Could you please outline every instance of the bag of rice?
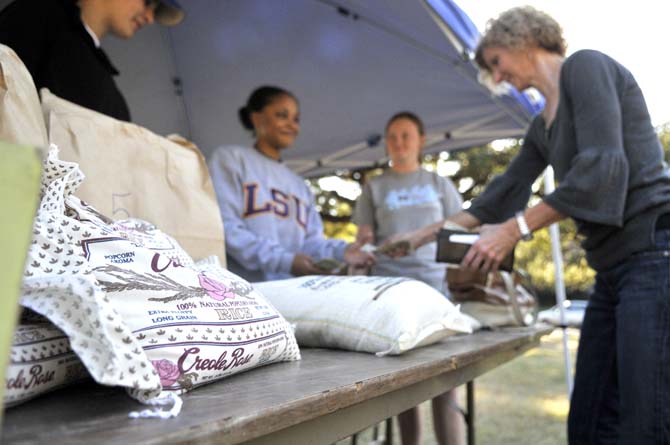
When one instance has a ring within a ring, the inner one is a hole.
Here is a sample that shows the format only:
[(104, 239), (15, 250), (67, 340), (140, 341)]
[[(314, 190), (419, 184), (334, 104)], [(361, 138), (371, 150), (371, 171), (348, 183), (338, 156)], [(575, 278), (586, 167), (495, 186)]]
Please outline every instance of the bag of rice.
[(5, 387), (4, 402), (5, 406), (13, 406), (43, 394), (74, 383), (88, 377), (86, 369), (70, 347), (68, 338), (63, 332), (48, 322), (41, 323), (22, 323), (18, 325), (14, 333), (10, 354), (10, 360), (5, 375)]
[(375, 353), (380, 356), (391, 354), (400, 354), (414, 348), (430, 344), (456, 333), (471, 333), (470, 321), (445, 296), (430, 286), (419, 281), (405, 278), (370, 276), (307, 276), (292, 279), (254, 283), (254, 287), (269, 299), (288, 321), (296, 325), (296, 338), (301, 346), (334, 348)]
[(29, 251), (22, 291), (21, 304), (48, 318), (69, 336), (71, 345), (95, 380), (106, 385), (127, 387), (133, 397), (146, 402), (157, 398), (163, 390), (182, 392), (228, 375), (278, 361), (300, 359), (300, 354), (290, 325), (262, 295), (241, 278), (221, 268), (216, 260), (210, 259), (197, 264), (173, 239), (150, 224), (139, 220), (111, 221), (72, 194), (84, 177), (76, 164), (57, 160), (57, 149), (52, 149), (46, 162), (43, 180), (43, 198), (34, 225), (32, 245)]

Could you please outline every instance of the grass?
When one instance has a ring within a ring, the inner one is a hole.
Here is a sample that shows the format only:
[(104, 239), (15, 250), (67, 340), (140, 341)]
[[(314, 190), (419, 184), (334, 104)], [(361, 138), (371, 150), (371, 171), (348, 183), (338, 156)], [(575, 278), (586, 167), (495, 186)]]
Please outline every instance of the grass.
[[(544, 337), (540, 346), (484, 375), (475, 381), (476, 443), (480, 444), (513, 445), (525, 444), (542, 445), (566, 444), (566, 420), (569, 406), (564, 371), (562, 333), (561, 329), (556, 329), (551, 335)], [(432, 430), (432, 418), (430, 410), (430, 402), (425, 402), (421, 406), (425, 445), (437, 445)], [(573, 367), (579, 334), (578, 330), (570, 328), (568, 342)], [(358, 444), (372, 444), (371, 433), (369, 429), (359, 436)], [(400, 444), (399, 435), (395, 425), (394, 444)], [(349, 444), (350, 440), (342, 440), (337, 445)], [(465, 390), (461, 394), (464, 406)]]
[[(566, 422), (569, 405), (566, 386), (563, 356), (562, 331), (557, 329), (549, 336), (544, 338), (541, 346), (529, 351), (525, 355), (498, 368), (476, 380), (476, 422), (477, 442), (483, 444), (526, 444), (549, 445), (566, 443)], [(579, 331), (569, 330), (569, 348), (572, 353), (572, 362), (573, 366)]]

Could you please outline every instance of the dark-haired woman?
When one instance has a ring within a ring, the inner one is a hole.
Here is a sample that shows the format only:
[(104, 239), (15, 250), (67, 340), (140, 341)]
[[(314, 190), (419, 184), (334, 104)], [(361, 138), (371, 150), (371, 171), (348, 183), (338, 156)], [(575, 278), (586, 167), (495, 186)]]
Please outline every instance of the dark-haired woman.
[[(670, 176), (640, 88), (629, 70), (608, 56), (595, 50), (581, 50), (566, 58), (561, 27), (553, 18), (530, 7), (512, 8), (490, 23), (475, 52), (478, 65), (497, 82), (507, 81), (520, 90), (535, 86), (546, 98), (545, 108), (530, 125), (519, 153), (504, 174), (495, 179), (466, 212), (455, 215), (451, 220), (469, 228), (482, 225), (480, 237), (464, 258), (463, 266), (482, 270), (495, 269), (518, 241), (530, 239), (532, 232), (570, 216), (574, 219), (582, 236), (588, 262), (598, 273), (582, 326), (568, 424), (569, 444), (670, 444)], [(533, 182), (549, 164), (554, 168), (559, 185), (537, 205), (525, 210)], [(440, 222), (403, 236), (415, 247), (435, 238)]]
[[(392, 166), (381, 175), (371, 179), (364, 187), (361, 195), (357, 201), (353, 220), (358, 226), (358, 238), (361, 242), (380, 243), (393, 235), (421, 228), (426, 222), (442, 220), (460, 211), (463, 199), (450, 180), (421, 168), (421, 151), (425, 142), (424, 125), (420, 118), (411, 112), (399, 112), (388, 121), (385, 132), (386, 149)], [(445, 282), (446, 266), (435, 262), (436, 244), (432, 243), (420, 248), (405, 257), (399, 258), (379, 257), (372, 271), (373, 275), (394, 276), (407, 276), (424, 282), (446, 294)], [(432, 403), (435, 433), (440, 445), (456, 445), (465, 443), (465, 425), (457, 403), (456, 391), (452, 390), (433, 399)], [(418, 406), (399, 414), (398, 418), (403, 445), (423, 444)]]
[(358, 266), (370, 265), (375, 260), (372, 255), (360, 251), (359, 245), (324, 238), (321, 218), (314, 205), (313, 195), (303, 179), (294, 173), (281, 162), (281, 151), (292, 146), (300, 130), (298, 101), (292, 93), (277, 87), (263, 86), (253, 91), (246, 105), (238, 111), (243, 126), (252, 132), (255, 138), (254, 147), (226, 146), (217, 149), (210, 160), (209, 165), (225, 228), (227, 257), (229, 269), (250, 281), (276, 280), (295, 276), (327, 273), (314, 265), (317, 260), (330, 258)]

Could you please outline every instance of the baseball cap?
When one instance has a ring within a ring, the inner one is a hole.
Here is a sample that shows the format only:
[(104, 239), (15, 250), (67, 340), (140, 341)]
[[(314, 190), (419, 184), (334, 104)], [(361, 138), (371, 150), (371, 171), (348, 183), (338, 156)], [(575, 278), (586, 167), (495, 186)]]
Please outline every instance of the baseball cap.
[(157, 4), (154, 15), (155, 21), (161, 25), (170, 26), (176, 25), (182, 21), (185, 15), (184, 11), (180, 4), (175, 0), (159, 0)]

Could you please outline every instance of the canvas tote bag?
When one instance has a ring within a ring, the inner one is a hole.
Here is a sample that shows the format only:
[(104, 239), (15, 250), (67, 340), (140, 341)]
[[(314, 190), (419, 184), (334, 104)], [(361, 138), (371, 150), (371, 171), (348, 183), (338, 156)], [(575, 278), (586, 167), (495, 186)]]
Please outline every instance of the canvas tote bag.
[(25, 145), (44, 147), (48, 145), (46, 127), (42, 113), (38, 95), (32, 77), (23, 63), (12, 49), (4, 45), (0, 45), (0, 141)]
[(536, 322), (538, 310), (538, 301), (531, 286), (520, 272), (516, 271), (511, 272), (501, 271), (485, 273), (467, 270), (460, 267), (448, 267), (447, 272), (447, 284), (452, 297), (452, 302), (460, 306), (462, 312), (476, 318), (484, 327), (519, 326), (529, 326)]
[(41, 89), (42, 106), (48, 129), (49, 141), (59, 147), (61, 159), (78, 163), (87, 177), (78, 192), (79, 197), (113, 219), (139, 218), (152, 223), (171, 236), (196, 260), (215, 254), (225, 266), (224, 230), (215, 194), (204, 156), (194, 145), (179, 144), (134, 124), (120, 121), (74, 104), (55, 96), (46, 89)]

